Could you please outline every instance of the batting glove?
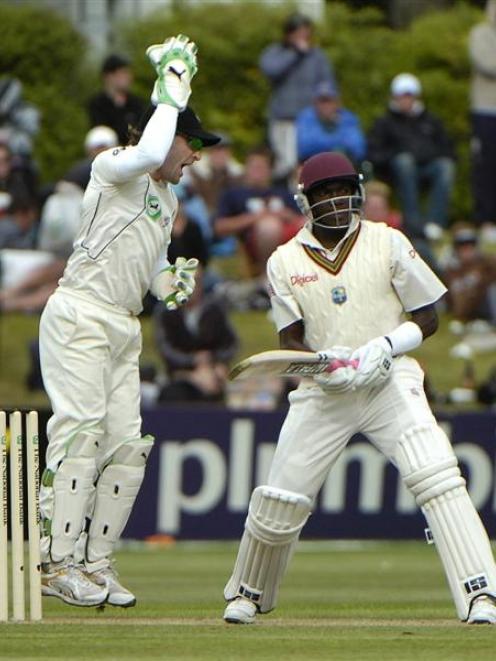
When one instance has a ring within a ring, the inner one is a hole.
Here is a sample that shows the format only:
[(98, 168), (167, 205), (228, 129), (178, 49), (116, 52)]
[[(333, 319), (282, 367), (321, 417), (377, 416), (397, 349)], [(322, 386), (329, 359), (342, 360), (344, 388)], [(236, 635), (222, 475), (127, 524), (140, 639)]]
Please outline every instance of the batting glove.
[(152, 92), (151, 99), (153, 104), (163, 103), (173, 106), (180, 111), (184, 110), (187, 105), (191, 90), (190, 83), (197, 71), (197, 46), (187, 36), (180, 34), (175, 37), (167, 38), (163, 44), (153, 45), (147, 48), (146, 53), (158, 76)]
[(388, 380), (391, 374), (393, 365), (392, 352), (392, 348), (386, 337), (379, 337), (370, 341), (353, 352), (351, 359), (358, 360), (358, 366), (356, 371), (355, 386), (357, 388), (382, 385)]
[(190, 298), (194, 290), (195, 284), (195, 274), (199, 263), (197, 259), (193, 258), (187, 260), (183, 257), (178, 257), (173, 265), (170, 265), (158, 273), (153, 280), (151, 290), (156, 297), (163, 302), (168, 310), (176, 310), (187, 302)]
[(322, 361), (329, 362), (328, 371), (315, 376), (314, 380), (324, 391), (334, 393), (345, 392), (354, 388), (355, 370), (354, 366), (350, 361), (352, 350), (350, 347), (336, 345), (328, 349), (317, 352)]
[(356, 375), (356, 369), (351, 365), (342, 365), (329, 372), (320, 374), (313, 377), (315, 382), (326, 392), (333, 393), (340, 393), (355, 389), (354, 383)]
[(319, 356), (320, 360), (330, 363), (334, 361), (341, 361), (345, 362), (349, 360), (353, 351), (350, 347), (337, 345), (327, 349), (317, 352)]

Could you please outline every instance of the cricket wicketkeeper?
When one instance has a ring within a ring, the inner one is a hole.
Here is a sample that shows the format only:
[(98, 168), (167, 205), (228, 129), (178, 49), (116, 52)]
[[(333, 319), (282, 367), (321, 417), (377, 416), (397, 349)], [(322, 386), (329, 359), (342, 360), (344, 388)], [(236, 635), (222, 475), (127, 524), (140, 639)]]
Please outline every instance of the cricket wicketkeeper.
[(217, 143), (219, 138), (203, 129), (197, 116), (187, 105), (191, 90), (190, 83), (197, 70), (196, 45), (182, 34), (147, 49), (147, 54), (158, 75), (152, 93), (152, 105), (140, 138), (135, 145), (105, 151), (96, 157), (83, 203), (81, 229), (57, 291), (50, 297), (40, 320), (40, 351), (43, 380), (54, 412), (46, 428), (49, 442), (40, 495), (42, 523), (42, 593), (75, 605), (92, 606), (106, 602), (117, 607), (134, 606), (136, 597), (120, 583), (112, 562), (112, 552), (126, 524), (144, 476), (145, 465), (153, 444), (153, 437), (141, 435), (139, 363), (141, 330), (137, 315), (142, 311), (142, 300), (149, 290), (171, 310), (187, 302), (193, 290), (197, 260), (180, 258), (172, 266), (166, 259), (178, 203), (170, 184), (178, 184), (184, 167), (200, 159), (201, 148)]

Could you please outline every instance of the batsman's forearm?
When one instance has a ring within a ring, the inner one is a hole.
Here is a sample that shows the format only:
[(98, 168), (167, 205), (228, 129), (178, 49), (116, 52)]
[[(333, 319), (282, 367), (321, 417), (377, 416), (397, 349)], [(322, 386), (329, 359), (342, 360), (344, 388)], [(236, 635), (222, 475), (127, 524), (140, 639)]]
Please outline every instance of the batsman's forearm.
[(285, 349), (301, 351), (312, 352), (313, 350), (304, 343), (304, 325), (302, 320), (295, 322), (284, 328), (279, 331), (279, 340), (280, 348)]

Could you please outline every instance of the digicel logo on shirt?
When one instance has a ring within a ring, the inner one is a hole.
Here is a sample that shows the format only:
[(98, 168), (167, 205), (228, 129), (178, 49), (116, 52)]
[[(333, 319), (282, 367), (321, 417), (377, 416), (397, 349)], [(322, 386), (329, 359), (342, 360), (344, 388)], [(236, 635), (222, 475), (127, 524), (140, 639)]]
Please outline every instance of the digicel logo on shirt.
[(310, 282), (318, 281), (318, 275), (315, 273), (311, 274), (299, 275), (291, 275), (291, 284), (294, 285), (302, 286)]

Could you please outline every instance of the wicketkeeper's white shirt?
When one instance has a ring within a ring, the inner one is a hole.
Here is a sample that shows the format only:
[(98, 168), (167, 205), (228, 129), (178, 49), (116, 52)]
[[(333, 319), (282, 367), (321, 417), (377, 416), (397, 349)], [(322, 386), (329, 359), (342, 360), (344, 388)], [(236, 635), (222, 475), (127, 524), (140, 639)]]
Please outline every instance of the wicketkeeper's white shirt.
[(354, 349), (374, 338), (391, 332), (405, 319), (405, 313), (436, 302), (448, 290), (414, 249), (409, 240), (400, 232), (381, 223), (355, 219), (346, 235), (332, 251), (325, 249), (306, 226), (291, 240), (277, 249), (269, 259), (267, 268), (274, 320), (278, 331), (300, 320), (304, 320), (306, 344), (313, 350), (323, 350), (336, 345), (348, 346)]
[(107, 150), (96, 157), (93, 163), (91, 177), (83, 199), (82, 224), (63, 276), (59, 284), (62, 288), (133, 314), (138, 314), (142, 309), (142, 302), (156, 273), (167, 264), (167, 251), (170, 241), (172, 224), (177, 211), (177, 199), (170, 185), (154, 181), (148, 173), (151, 161), (157, 164), (164, 160), (174, 137), (177, 111), (170, 106), (159, 105), (148, 123), (138, 146)]

